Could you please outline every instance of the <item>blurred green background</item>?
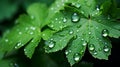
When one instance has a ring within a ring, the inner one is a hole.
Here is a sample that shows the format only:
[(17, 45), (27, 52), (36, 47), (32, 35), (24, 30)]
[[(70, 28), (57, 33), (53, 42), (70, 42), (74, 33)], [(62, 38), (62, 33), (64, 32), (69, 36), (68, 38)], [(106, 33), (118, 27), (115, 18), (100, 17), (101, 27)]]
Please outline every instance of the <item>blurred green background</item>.
[[(70, 67), (68, 62), (67, 61), (66, 57), (65, 56), (64, 51), (65, 50), (54, 53), (48, 54), (44, 53), (43, 45), (39, 45), (41, 46), (38, 46), (31, 60), (27, 58), (26, 57), (24, 54), (23, 48), (19, 49), (21, 50), (16, 51), (12, 54), (8, 54), (7, 57), (8, 58), (4, 58), (0, 60), (0, 67)], [(13, 27), (15, 21), (19, 16), (20, 14), (25, 13), (26, 13), (26, 10), (29, 5), (36, 2), (39, 2), (47, 4), (48, 8), (55, 0), (0, 0), (0, 40), (2, 36), (4, 31), (11, 28), (12, 27)], [(118, 66), (119, 67), (120, 67), (119, 63), (117, 62), (120, 62), (120, 56), (117, 52), (119, 51), (120, 45), (120, 37), (119, 39), (115, 39), (111, 38), (113, 46), (112, 50), (112, 54), (109, 59), (108, 61), (95, 59), (88, 53), (90, 52), (86, 52), (86, 53), (82, 60), (81, 59), (81, 63), (76, 64), (72, 67), (92, 67), (94, 65), (96, 67), (112, 65), (116, 66), (117, 64)], [(120, 0), (115, 0), (117, 1), (117, 5), (120, 9)], [(3, 53), (0, 53), (0, 58), (2, 54)], [(42, 42), (44, 42), (43, 40)], [(42, 49), (39, 49), (40, 48)]]

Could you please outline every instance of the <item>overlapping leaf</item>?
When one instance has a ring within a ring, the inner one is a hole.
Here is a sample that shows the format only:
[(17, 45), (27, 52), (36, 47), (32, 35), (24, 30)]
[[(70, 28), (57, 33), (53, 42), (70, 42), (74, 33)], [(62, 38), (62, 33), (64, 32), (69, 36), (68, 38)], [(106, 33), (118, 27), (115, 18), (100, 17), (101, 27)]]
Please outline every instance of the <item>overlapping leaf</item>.
[(22, 46), (26, 45), (26, 47), (24, 49), (25, 55), (27, 55), (27, 57), (31, 58), (33, 54), (35, 49), (38, 45), (41, 39), (41, 30), (44, 24), (45, 18), (47, 15), (47, 8), (44, 4), (36, 3), (32, 5), (28, 8), (27, 13), (28, 11), (28, 15), (24, 14), (19, 17), (17, 21), (16, 19), (16, 24), (12, 29), (7, 31), (3, 36), (3, 37), (0, 42), (0, 50), (3, 52), (8, 52), (12, 50), (21, 48)]
[[(50, 10), (56, 11), (53, 16), (51, 12), (50, 11), (50, 16), (51, 14), (52, 18), (50, 18), (51, 23), (47, 25), (54, 30), (59, 31), (55, 33), (49, 40), (44, 43), (46, 44), (45, 46), (46, 52), (50, 53), (51, 52), (55, 52), (61, 50), (66, 47), (66, 49), (65, 53), (71, 65), (75, 64), (77, 62), (82, 59), (82, 57), (84, 54), (87, 46), (89, 47), (87, 48), (93, 57), (100, 59), (106, 59), (107, 61), (109, 54), (110, 56), (112, 46), (111, 45), (110, 41), (108, 38), (108, 37), (112, 37), (117, 38), (120, 36), (120, 23), (119, 23), (114, 20), (113, 20), (111, 16), (107, 14), (105, 16), (106, 11), (108, 11), (108, 9), (104, 9), (107, 7), (103, 4), (107, 3), (108, 6), (109, 4), (108, 8), (110, 8), (111, 2), (110, 0), (105, 1), (101, 4), (97, 5), (99, 4), (95, 1), (97, 0), (78, 0), (76, 1), (72, 0), (68, 0), (62, 1), (64, 0), (60, 0), (56, 1), (54, 6), (50, 8), (52, 9)], [(61, 3), (65, 5), (60, 5)], [(55, 7), (59, 5), (61, 6), (57, 7)], [(66, 3), (70, 3), (71, 4), (66, 4)]]

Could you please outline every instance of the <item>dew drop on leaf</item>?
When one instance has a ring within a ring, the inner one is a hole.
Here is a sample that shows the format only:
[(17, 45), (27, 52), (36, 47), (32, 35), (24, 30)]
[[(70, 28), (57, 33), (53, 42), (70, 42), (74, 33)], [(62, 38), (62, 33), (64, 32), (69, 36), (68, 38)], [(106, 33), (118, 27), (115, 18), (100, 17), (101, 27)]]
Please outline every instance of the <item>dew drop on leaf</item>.
[(32, 16), (31, 15), (31, 19), (34, 19), (36, 17)]
[(75, 23), (79, 21), (80, 19), (79, 15), (77, 13), (73, 13), (72, 18), (71, 16), (71, 21)]
[(5, 38), (5, 42), (8, 42), (10, 40), (6, 39)]
[(94, 45), (92, 44), (89, 45), (89, 50), (92, 51), (95, 49)]
[(77, 8), (80, 8), (82, 6), (78, 3), (73, 3), (71, 4)]
[(15, 49), (20, 48), (18, 47), (22, 46), (24, 45), (20, 42), (19, 41), (15, 47)]
[(48, 46), (49, 48), (53, 48), (55, 46), (55, 42), (54, 41), (50, 41)]
[(103, 50), (104, 48), (104, 52), (109, 52), (110, 48), (108, 46), (104, 46)]
[(63, 21), (64, 23), (68, 21), (67, 20), (66, 18), (63, 18)]
[(82, 45), (85, 46), (87, 45), (87, 42), (85, 40)]
[(75, 56), (73, 57), (75, 62), (78, 62), (80, 59), (80, 54), (77, 53), (73, 55)]
[(30, 32), (31, 36), (33, 33), (34, 32)]
[(100, 6), (98, 4), (96, 7), (97, 12), (98, 11), (100, 10)]
[(102, 36), (105, 37), (107, 37), (109, 33), (109, 31), (105, 29), (102, 31)]
[(65, 51), (65, 53), (67, 56), (69, 52), (67, 51)]
[(23, 32), (19, 32), (20, 36), (22, 33)]
[(95, 51), (92, 53), (95, 55), (99, 54)]
[(72, 30), (70, 30), (69, 33), (71, 35), (75, 32)]

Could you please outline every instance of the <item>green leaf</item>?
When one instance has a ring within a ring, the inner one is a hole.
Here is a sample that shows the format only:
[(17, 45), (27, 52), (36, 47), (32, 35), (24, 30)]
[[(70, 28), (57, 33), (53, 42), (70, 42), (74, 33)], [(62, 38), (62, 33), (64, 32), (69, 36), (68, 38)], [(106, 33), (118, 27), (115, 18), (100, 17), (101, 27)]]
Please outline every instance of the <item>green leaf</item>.
[[(105, 15), (104, 13), (107, 11), (109, 11), (109, 9), (102, 9), (99, 7), (95, 7), (98, 6), (97, 2), (94, 1), (96, 0), (79, 0), (72, 2), (72, 0), (67, 1), (68, 3), (74, 3), (78, 5), (81, 4), (80, 8), (76, 8), (76, 6), (74, 6), (74, 4), (71, 5), (69, 4), (65, 6), (55, 7), (57, 8), (52, 10), (57, 11), (55, 10), (59, 11), (57, 13), (56, 11), (50, 20), (51, 23), (48, 24), (49, 27), (58, 32), (54, 33), (52, 37), (45, 42), (45, 49), (47, 53), (54, 52), (61, 50), (66, 47), (66, 49), (65, 53), (69, 63), (70, 63), (71, 66), (76, 63), (80, 61), (84, 55), (86, 48), (87, 47), (92, 56), (95, 58), (108, 60), (108, 57), (111, 53), (111, 47), (112, 49), (111, 43), (108, 37), (111, 37), (116, 38), (120, 37), (120, 23), (116, 22), (115, 19), (114, 19), (108, 14)], [(106, 8), (106, 4), (112, 3), (104, 1), (100, 6), (102, 6), (105, 2), (105, 5), (102, 7)], [(59, 5), (59, 3), (55, 5)], [(53, 9), (55, 6), (54, 4)], [(57, 0), (56, 2), (58, 2)], [(79, 4), (77, 4), (78, 2)], [(62, 9), (63, 8), (65, 9)]]
[[(16, 19), (16, 25), (11, 29), (4, 33), (3, 37), (0, 42), (0, 51), (5, 52), (9, 52), (13, 50), (18, 49), (25, 45), (26, 45), (25, 50), (24, 48), (25, 54), (26, 56), (27, 54), (27, 57), (31, 58), (33, 54), (35, 49), (38, 45), (39, 41), (40, 43), (41, 37), (41, 30), (43, 26), (41, 25), (44, 25), (45, 18), (43, 18), (47, 15), (46, 11), (47, 13), (47, 9), (46, 5), (40, 3), (36, 3), (32, 5), (28, 8), (28, 13), (29, 15), (24, 14), (19, 17), (17, 21)], [(45, 11), (45, 14), (43, 14), (43, 11)]]
[(42, 37), (44, 40), (48, 40), (53, 34), (54, 33), (56, 32), (54, 31), (49, 29), (45, 29), (42, 33)]

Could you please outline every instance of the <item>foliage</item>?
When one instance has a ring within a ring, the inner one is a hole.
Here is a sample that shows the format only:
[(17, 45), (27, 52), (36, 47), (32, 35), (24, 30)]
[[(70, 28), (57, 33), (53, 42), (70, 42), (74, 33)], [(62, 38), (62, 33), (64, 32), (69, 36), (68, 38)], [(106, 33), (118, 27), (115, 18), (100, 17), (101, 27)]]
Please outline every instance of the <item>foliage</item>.
[[(65, 54), (71, 66), (80, 61), (84, 55), (86, 50), (88, 49), (89, 53), (95, 58), (101, 59), (108, 60), (108, 58), (111, 53), (111, 49), (112, 47), (111, 42), (109, 38), (119, 38), (120, 36), (120, 22), (116, 19), (120, 19), (120, 15), (118, 15), (120, 11), (120, 8), (117, 7), (116, 1), (112, 0), (64, 0), (57, 0), (49, 7), (46, 6), (48, 5), (41, 3), (35, 3), (29, 6), (27, 10), (27, 14), (23, 14), (19, 16), (19, 17), (16, 21), (13, 28), (5, 32), (1, 40), (0, 41), (0, 58), (4, 57), (4, 53), (7, 54), (12, 53), (15, 51), (19, 50), (20, 48), (24, 48), (24, 53), (27, 57), (31, 59), (35, 51), (36, 47), (38, 47), (38, 45), (42, 45), (44, 44), (40, 42), (45, 42), (44, 46), (46, 54), (47, 53), (56, 52), (61, 50), (65, 50)], [(38, 48), (41, 49), (43, 48)]]

